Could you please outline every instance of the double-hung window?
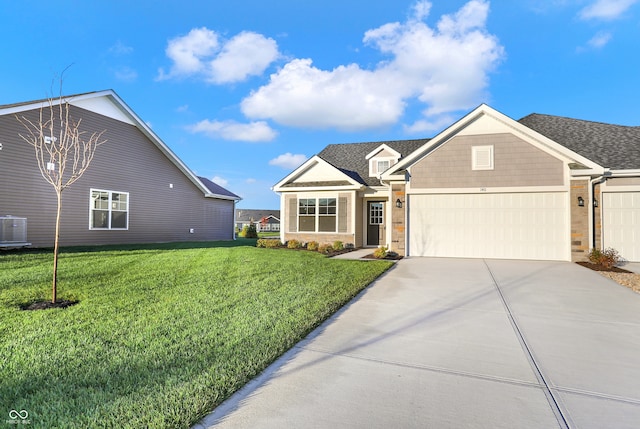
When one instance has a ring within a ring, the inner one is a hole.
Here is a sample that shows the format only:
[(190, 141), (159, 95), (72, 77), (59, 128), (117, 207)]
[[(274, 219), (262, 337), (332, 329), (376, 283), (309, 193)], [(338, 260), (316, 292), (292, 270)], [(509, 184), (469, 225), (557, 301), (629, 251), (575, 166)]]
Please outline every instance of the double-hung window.
[(124, 230), (128, 229), (129, 201), (129, 194), (125, 192), (119, 192), (91, 189), (90, 220), (90, 229)]
[(337, 232), (337, 198), (302, 198), (298, 200), (298, 232)]
[(320, 198), (318, 201), (318, 232), (336, 232), (337, 207), (336, 202), (336, 198)]
[(306, 199), (299, 199), (298, 215), (298, 230), (302, 232), (315, 232), (316, 206), (316, 198), (308, 198)]

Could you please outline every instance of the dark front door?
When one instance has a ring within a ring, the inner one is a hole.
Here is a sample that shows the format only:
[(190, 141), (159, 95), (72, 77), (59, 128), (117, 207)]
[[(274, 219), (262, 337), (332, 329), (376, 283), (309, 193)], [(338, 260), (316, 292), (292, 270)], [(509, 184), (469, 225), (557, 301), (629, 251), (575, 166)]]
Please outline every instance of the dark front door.
[(368, 202), (367, 207), (368, 216), (367, 227), (367, 246), (376, 246), (380, 245), (382, 237), (384, 233), (384, 202)]

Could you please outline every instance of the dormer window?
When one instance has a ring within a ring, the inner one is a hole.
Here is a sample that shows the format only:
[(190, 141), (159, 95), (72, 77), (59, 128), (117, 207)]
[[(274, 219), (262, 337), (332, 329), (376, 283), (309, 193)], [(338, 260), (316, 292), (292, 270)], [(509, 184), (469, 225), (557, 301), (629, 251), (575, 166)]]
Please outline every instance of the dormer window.
[(377, 148), (366, 156), (366, 158), (369, 162), (369, 177), (378, 177), (392, 166), (397, 163), (401, 154), (385, 144), (383, 144)]
[(382, 173), (390, 167), (390, 161), (388, 160), (377, 160), (377, 170), (378, 174), (381, 174)]

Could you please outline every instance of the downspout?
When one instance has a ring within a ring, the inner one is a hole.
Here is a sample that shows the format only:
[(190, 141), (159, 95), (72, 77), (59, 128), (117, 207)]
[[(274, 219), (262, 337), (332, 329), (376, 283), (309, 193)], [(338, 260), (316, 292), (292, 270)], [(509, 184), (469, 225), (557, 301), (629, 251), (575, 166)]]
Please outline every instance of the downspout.
[[(594, 205), (595, 199), (595, 185), (600, 184), (606, 182), (605, 175), (607, 171), (605, 168), (605, 173), (599, 176), (589, 180), (590, 185), (589, 188), (591, 207), (590, 213), (591, 215), (591, 230), (589, 246), (590, 249), (594, 249), (596, 241), (596, 221), (595, 210), (601, 210), (602, 199), (601, 197), (597, 209)], [(602, 231), (602, 216), (600, 216), (601, 226)], [(599, 244), (602, 246), (602, 243)]]

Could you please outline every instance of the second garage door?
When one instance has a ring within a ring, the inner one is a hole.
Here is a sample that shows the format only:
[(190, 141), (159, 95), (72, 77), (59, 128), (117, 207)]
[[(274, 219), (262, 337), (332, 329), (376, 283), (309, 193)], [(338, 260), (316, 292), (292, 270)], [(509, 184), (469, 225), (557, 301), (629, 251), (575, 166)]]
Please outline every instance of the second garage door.
[(563, 192), (545, 193), (450, 194), (418, 195), (409, 195), (409, 255), (414, 256), (555, 260), (570, 260), (570, 243), (568, 205), (567, 193)]
[(603, 243), (605, 248), (610, 247), (616, 249), (624, 259), (629, 261), (640, 262), (640, 192), (608, 192), (602, 194), (603, 206), (603, 220), (602, 224), (603, 232)]

